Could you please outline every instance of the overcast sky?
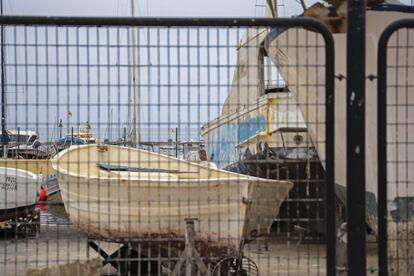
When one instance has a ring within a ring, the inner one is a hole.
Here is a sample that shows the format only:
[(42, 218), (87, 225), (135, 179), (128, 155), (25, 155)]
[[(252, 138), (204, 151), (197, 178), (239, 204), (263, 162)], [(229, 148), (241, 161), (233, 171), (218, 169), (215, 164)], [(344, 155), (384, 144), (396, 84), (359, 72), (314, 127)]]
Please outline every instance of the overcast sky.
[[(65, 133), (73, 126), (81, 125), (87, 120), (92, 123), (93, 131), (101, 138), (108, 135), (108, 121), (112, 121), (112, 132), (122, 133), (122, 127), (131, 123), (132, 109), (131, 73), (128, 69), (132, 63), (131, 53), (124, 47), (117, 52), (105, 47), (108, 42), (120, 46), (131, 45), (130, 33), (124, 30), (117, 34), (111, 33), (108, 39), (103, 29), (99, 34), (94, 30), (81, 30), (77, 36), (75, 29), (69, 29), (67, 39), (63, 29), (43, 28), (25, 30), (17, 28), (7, 31), (7, 40), (11, 46), (6, 50), (8, 89), (8, 128), (20, 127), (38, 130), (42, 136), (57, 136), (56, 121), (61, 118), (65, 126)], [(200, 53), (184, 48), (191, 42), (187, 37), (184, 29), (180, 35), (176, 31), (167, 32), (165, 28), (158, 33), (141, 30), (138, 44), (180, 44), (180, 54), (175, 47), (140, 47), (139, 62), (141, 66), (139, 78), (141, 128), (156, 127), (164, 131), (181, 124), (180, 128), (193, 128), (197, 131), (201, 125), (220, 115), (221, 106), (227, 96), (235, 65), (237, 44), (243, 34), (243, 30), (217, 33), (215, 29), (211, 31), (211, 37), (205, 32), (199, 33), (201, 47), (209, 44), (212, 48), (203, 48)], [(260, 17), (264, 16), (264, 0), (136, 0), (136, 16), (171, 17)], [(4, 14), (11, 15), (86, 16), (131, 16), (131, 0), (4, 0)], [(297, 15), (302, 12), (300, 6), (295, 0), (279, 1), (279, 12), (281, 16)], [(100, 46), (64, 48), (68, 44), (88, 44)], [(22, 44), (39, 45), (36, 47), (14, 47), (16, 40)], [(189, 68), (189, 66), (211, 66), (210, 70)], [(214, 47), (219, 44), (227, 46), (216, 52)], [(187, 131), (186, 138), (195, 136)], [(198, 34), (192, 33), (191, 40)], [(51, 44), (47, 48), (42, 43)], [(94, 67), (84, 66), (98, 64)]]
[[(229, 16), (234, 17), (244, 17), (261, 16), (263, 13), (263, 7), (266, 0), (135, 0), (137, 16), (179, 16), (194, 17), (205, 16), (212, 17), (216, 16), (223, 17)], [(33, 15), (63, 15), (86, 16), (128, 16), (131, 14), (130, 9), (130, 0), (4, 0), (6, 14)], [(285, 16), (289, 16), (299, 14), (302, 9), (298, 0), (278, 0), (279, 10), (280, 15)], [(318, 1), (314, 0), (305, 0), (306, 5), (309, 6)], [(404, 4), (409, 4), (413, 0), (401, 0)]]
[[(131, 39), (129, 30), (86, 29), (64, 28), (9, 28), (6, 33), (9, 46), (6, 52), (8, 91), (8, 128), (37, 129), (45, 139), (57, 138), (56, 120), (62, 119), (65, 126), (64, 132), (87, 121), (91, 122), (95, 134), (102, 138), (107, 137), (110, 128), (118, 138), (124, 127), (132, 122), (131, 63)], [(156, 30), (140, 30), (139, 41), (140, 50), (139, 59), (140, 111), (141, 127), (155, 127), (164, 131), (176, 126), (198, 129), (203, 124), (220, 115), (221, 107), (228, 94), (236, 61), (238, 43), (244, 30), (219, 31), (215, 29), (198, 33), (163, 28)], [(265, 0), (136, 0), (136, 15), (158, 17), (263, 17)], [(6, 15), (88, 16), (130, 16), (130, 0), (3, 0)], [(299, 15), (303, 11), (296, 0), (279, 0), (279, 16)], [(183, 138), (195, 138), (196, 134), (187, 132)], [(188, 45), (199, 44), (198, 52)], [(311, 5), (315, 0), (307, 0), (306, 4)], [(109, 120), (113, 125), (108, 128)]]
[[(135, 0), (136, 6), (136, 15), (141, 16), (184, 16), (188, 17), (207, 16), (211, 17), (218, 16), (247, 17), (258, 16), (264, 13), (261, 7), (266, 0)], [(130, 0), (4, 0), (6, 14), (33, 15), (65, 15), (88, 16), (128, 16), (131, 14), (130, 9)], [(279, 11), (287, 15), (300, 12), (300, 5), (294, 0), (279, 0)], [(316, 2), (313, 0), (307, 0), (307, 5)]]

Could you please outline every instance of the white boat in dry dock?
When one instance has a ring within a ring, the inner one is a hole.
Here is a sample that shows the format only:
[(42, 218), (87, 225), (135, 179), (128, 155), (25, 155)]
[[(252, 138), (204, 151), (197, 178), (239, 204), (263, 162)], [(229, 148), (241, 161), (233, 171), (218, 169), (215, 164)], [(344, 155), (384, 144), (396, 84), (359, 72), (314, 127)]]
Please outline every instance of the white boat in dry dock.
[(33, 213), (37, 199), (39, 189), (42, 181), (40, 177), (30, 172), (23, 170), (11, 168), (0, 167), (0, 223), (4, 223), (12, 220), (16, 220), (20, 218), (24, 219), (24, 218)]
[[(387, 202), (389, 211), (387, 223), (388, 239), (388, 250), (390, 275), (414, 275), (414, 266), (409, 256), (413, 256), (414, 208), (410, 208), (414, 192), (414, 174), (413, 165), (414, 148), (409, 145), (414, 134), (414, 128), (410, 127), (412, 120), (414, 96), (413, 89), (414, 85), (413, 48), (414, 37), (409, 30), (402, 29), (390, 36), (387, 59), (387, 132)], [(323, 124), (325, 113), (323, 109), (325, 98), (323, 86), (326, 82), (323, 70), (317, 69), (320, 65), (325, 66), (323, 37), (311, 30), (274, 28), (266, 37), (264, 47), (267, 54), (277, 67), (281, 75), (288, 85), (304, 115), (312, 139), (315, 143), (321, 160), (325, 160), (325, 128)], [(366, 179), (366, 222), (375, 235), (378, 229), (377, 220), (378, 150), (377, 142), (378, 130), (377, 114), (382, 110), (377, 110), (377, 83), (374, 78), (377, 74), (378, 41), (386, 27), (399, 19), (414, 19), (414, 8), (397, 1), (373, 0), (367, 2), (366, 19), (366, 70), (365, 119), (366, 129), (365, 133)], [(303, 13), (309, 16), (315, 16), (323, 21), (331, 30), (335, 47), (335, 75), (339, 77), (335, 83), (335, 174), (336, 192), (341, 200), (346, 201), (346, 138), (346, 82), (340, 78), (346, 76), (346, 1), (329, 1), (335, 6), (337, 17), (329, 17), (328, 8), (321, 4), (316, 4)]]
[[(287, 83), (299, 106), (302, 111), (312, 139), (316, 144), (317, 150), (321, 160), (325, 160), (325, 126), (320, 123), (325, 121), (325, 112), (323, 108), (325, 98), (323, 86), (326, 82), (324, 72), (320, 67), (325, 65), (324, 54), (325, 49), (322, 36), (310, 30), (293, 28), (289, 29), (275, 28), (267, 36), (264, 44), (267, 54), (277, 67), (280, 74)], [(377, 91), (376, 82), (366, 78), (366, 157), (366, 195), (367, 207), (366, 211), (367, 223), (373, 231), (377, 232), (377, 131)], [(369, 1), (371, 5), (366, 12), (366, 41), (367, 45), (366, 58), (366, 76), (375, 76), (377, 72), (377, 63), (378, 39), (386, 27), (397, 20), (407, 18), (414, 18), (414, 9), (401, 4), (390, 4), (399, 1)], [(342, 201), (346, 202), (346, 138), (346, 105), (346, 82), (337, 80), (335, 84), (335, 175), (336, 191)], [(318, 18), (323, 20), (332, 32), (335, 44), (335, 76), (346, 76), (346, 34), (345, 30), (346, 22), (346, 1), (328, 1), (340, 6), (337, 10), (338, 18), (323, 17), (324, 13), (328, 8), (318, 3), (305, 11), (305, 15), (321, 14)], [(406, 175), (411, 182), (414, 178), (406, 166), (402, 165), (398, 168), (390, 166), (389, 173), (390, 181), (394, 181), (388, 188), (388, 199), (390, 203), (398, 197), (398, 193), (410, 196), (414, 194), (413, 185), (400, 185), (406, 189), (398, 191), (396, 183), (397, 175)], [(412, 87), (413, 81), (412, 74), (414, 69), (407, 65), (407, 72), (403, 74), (389, 74), (388, 82), (398, 87)], [(405, 64), (408, 57), (412, 55), (412, 47), (407, 47), (402, 50), (398, 49), (389, 54), (389, 64)], [(405, 131), (412, 133), (412, 129), (391, 129), (388, 139), (389, 143), (401, 142), (406, 136)], [(394, 45), (397, 38), (408, 45), (412, 45), (414, 37), (402, 32), (391, 38), (390, 45)], [(399, 117), (392, 112), (387, 113), (389, 122), (395, 122), (397, 116), (400, 124), (404, 123), (405, 114), (400, 112)], [(388, 105), (396, 105), (398, 98), (392, 93), (388, 93)], [(397, 154), (400, 164), (404, 163), (406, 156), (414, 156), (411, 152), (407, 154)], [(414, 96), (409, 89), (405, 101), (413, 103)], [(390, 147), (389, 152), (397, 152), (396, 146)], [(373, 2), (384, 2), (377, 5)]]
[(267, 234), (282, 202), (293, 185), (292, 182), (263, 179), (242, 175), (200, 165), (172, 157), (134, 148), (103, 145), (87, 145), (71, 147), (59, 153), (52, 162), (57, 175), (65, 208), (73, 224), (92, 236), (110, 241), (139, 243), (142, 247), (161, 248), (183, 249), (184, 245), (185, 227), (185, 218), (197, 219), (195, 223), (195, 242), (201, 254), (216, 255), (238, 253), (247, 237), (257, 237)]

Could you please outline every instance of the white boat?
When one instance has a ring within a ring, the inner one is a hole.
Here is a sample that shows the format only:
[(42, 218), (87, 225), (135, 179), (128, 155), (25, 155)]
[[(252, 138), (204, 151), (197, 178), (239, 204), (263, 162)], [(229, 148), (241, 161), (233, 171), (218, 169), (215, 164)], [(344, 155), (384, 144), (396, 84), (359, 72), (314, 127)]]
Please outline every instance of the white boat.
[[(312, 139), (315, 143), (320, 159), (325, 161), (325, 124), (325, 113), (324, 109), (325, 97), (324, 92), (325, 76), (323, 67), (325, 63), (324, 54), (325, 48), (323, 39), (321, 35), (310, 30), (293, 28), (289, 29), (275, 29), (266, 36), (265, 48), (268, 55), (275, 64), (296, 100), (303, 114)], [(377, 232), (376, 206), (377, 188), (377, 89), (376, 82), (366, 78), (366, 85), (366, 174), (367, 222), (373, 231)], [(372, 7), (366, 11), (366, 41), (367, 45), (366, 58), (366, 75), (377, 76), (377, 50), (378, 40), (385, 28), (393, 22), (405, 18), (414, 18), (414, 13), (398, 11), (407, 6), (399, 5), (388, 5), (383, 8), (380, 4), (377, 9)], [(338, 184), (337, 192), (345, 201), (346, 175), (346, 123), (346, 81), (335, 80), (335, 183)], [(388, 198), (390, 202), (400, 195), (410, 196), (414, 195), (414, 187), (410, 185), (401, 185), (397, 194), (397, 175), (407, 175), (409, 181), (414, 181), (414, 175), (404, 165), (389, 167), (389, 180), (395, 184), (388, 186)], [(346, 76), (346, 33), (339, 28), (332, 29), (335, 46), (335, 75)], [(404, 46), (414, 44), (412, 36), (407, 37), (407, 32), (399, 32), (398, 39), (403, 46), (389, 55), (389, 61), (391, 65), (400, 64), (406, 64), (406, 57), (412, 55), (412, 49)], [(412, 67), (407, 67), (407, 72), (403, 74), (388, 74), (388, 83), (400, 86), (412, 87), (414, 80), (412, 76), (414, 72)], [(400, 128), (397, 133), (395, 128), (389, 132), (388, 143), (395, 143), (398, 138), (401, 144), (405, 136), (405, 131), (411, 132), (412, 128)], [(388, 122), (395, 122), (397, 117), (403, 125), (404, 114), (397, 115), (396, 112), (388, 112)], [(414, 151), (409, 153), (397, 155), (398, 160), (393, 161), (404, 164), (406, 156), (414, 156)], [(398, 97), (393, 93), (388, 93), (388, 104), (393, 105)], [(405, 100), (410, 103), (414, 101), (414, 93), (406, 93)], [(396, 35), (390, 39), (390, 45), (396, 45)], [(396, 152), (396, 146), (389, 146), (389, 152)], [(329, 26), (329, 18), (322, 18)], [(336, 1), (346, 5), (345, 1)], [(347, 24), (344, 19), (342, 24)]]
[(29, 130), (7, 130), (9, 141), (7, 145), (7, 156), (10, 158), (16, 158), (23, 159), (21, 158), (30, 159), (46, 159), (56, 154), (56, 148), (52, 145), (42, 144), (39, 139), (39, 135), (37, 132)]
[(38, 193), (42, 181), (40, 177), (30, 172), (23, 170), (11, 168), (0, 167), (0, 222), (6, 222), (10, 220), (15, 220), (22, 217), (25, 217), (33, 212), (37, 201)]
[(142, 247), (149, 246), (155, 249), (184, 248), (185, 218), (196, 218), (195, 241), (201, 254), (209, 254), (216, 255), (238, 253), (244, 244), (245, 238), (262, 236), (268, 234), (270, 227), (278, 213), (279, 207), (293, 185), (292, 182), (261, 179), (233, 173), (201, 165), (172, 157), (134, 148), (104, 145), (87, 145), (71, 147), (59, 153), (52, 162), (58, 178), (62, 198), (67, 212), (72, 223), (92, 236), (111, 241), (139, 243)]

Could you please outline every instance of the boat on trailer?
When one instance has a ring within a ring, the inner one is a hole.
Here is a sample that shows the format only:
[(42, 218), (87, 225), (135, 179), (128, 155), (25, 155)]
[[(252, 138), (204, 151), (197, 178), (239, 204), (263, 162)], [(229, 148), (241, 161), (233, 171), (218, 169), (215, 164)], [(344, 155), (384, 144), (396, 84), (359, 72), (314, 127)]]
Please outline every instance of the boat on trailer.
[(267, 235), (281, 204), (293, 186), (291, 182), (256, 178), (234, 173), (139, 149), (107, 145), (74, 146), (59, 153), (52, 162), (58, 179), (62, 198), (67, 212), (72, 223), (93, 237), (115, 242), (134, 243), (144, 248), (151, 247), (153, 253), (158, 252), (162, 255), (173, 253), (184, 248), (186, 226), (185, 219), (195, 219), (195, 244), (202, 256), (236, 255), (240, 253), (246, 240)]
[(23, 221), (27, 218), (33, 216), (40, 186), (43, 180), (37, 175), (27, 171), (13, 168), (0, 167), (0, 222), (2, 226), (18, 221)]

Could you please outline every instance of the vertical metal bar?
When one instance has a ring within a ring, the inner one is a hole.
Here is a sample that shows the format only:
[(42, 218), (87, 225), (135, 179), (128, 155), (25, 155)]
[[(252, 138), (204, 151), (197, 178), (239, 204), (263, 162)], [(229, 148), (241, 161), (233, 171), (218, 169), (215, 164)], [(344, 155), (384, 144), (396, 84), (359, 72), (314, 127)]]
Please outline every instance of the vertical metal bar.
[(365, 111), (365, 48), (366, 0), (352, 0), (348, 1), (347, 40), (347, 167), (347, 218), (348, 240), (347, 248), (348, 256), (348, 275), (366, 275), (366, 232), (365, 209)]
[(387, 46), (389, 36), (384, 36), (386, 32), (385, 30), (379, 41), (378, 52), (378, 89), (377, 112), (378, 124), (377, 128), (378, 134), (378, 180), (378, 261), (379, 275), (384, 276), (388, 275), (387, 243), (387, 164), (386, 141), (387, 133), (386, 120), (387, 116), (386, 99), (386, 87), (387, 83), (386, 76)]
[(335, 84), (334, 72), (335, 64), (335, 51), (333, 37), (329, 32), (324, 32), (323, 35), (325, 43), (325, 56), (326, 62), (325, 75), (326, 81), (325, 94), (326, 116), (325, 120), (326, 124), (326, 154), (325, 177), (325, 193), (326, 233), (327, 275), (331, 276), (336, 275), (336, 233), (335, 192), (335, 177), (334, 173), (335, 163), (334, 151), (335, 139), (335, 129), (334, 125), (335, 111), (335, 102), (334, 98)]
[(175, 157), (178, 158), (178, 150), (179, 146), (178, 137), (178, 128), (179, 127), (175, 128), (175, 139), (176, 143), (175, 148)]
[(126, 127), (124, 127), (123, 130), (123, 134), (124, 148), (126, 145)]
[[(7, 158), (7, 145), (8, 141), (7, 140), (6, 125), (5, 98), (6, 100), (5, 93), (6, 93), (5, 88), (5, 74), (4, 57), (5, 53), (4, 48), (5, 47), (4, 42), (4, 25), (2, 24), (0, 28), (1, 28), (0, 35), (1, 33), (1, 112), (2, 136), (1, 134), (2, 140), (2, 148), (3, 158)], [(0, 13), (2, 17), (3, 15), (3, 0), (1, 0), (0, 3)]]
[(185, 266), (185, 275), (187, 276), (191, 276), (193, 271), (193, 256), (194, 236), (193, 238), (194, 232), (194, 220), (192, 219), (186, 219), (186, 223), (185, 242), (185, 248), (189, 254), (186, 255)]
[[(137, 70), (137, 59), (139, 59), (139, 52), (136, 45), (136, 36), (139, 36), (136, 33), (137, 29), (132, 27), (132, 58), (133, 62), (132, 71), (133, 82), (134, 94), (134, 109), (133, 126), (133, 130), (132, 137), (133, 147), (139, 147), (139, 110), (138, 105), (139, 97), (138, 82), (139, 74)], [(133, 19), (135, 16), (135, 0), (131, 0), (131, 15)]]
[(58, 139), (62, 138), (62, 132), (63, 124), (62, 119), (60, 119), (58, 124), (59, 130), (59, 138)]
[(18, 127), (17, 132), (17, 141), (16, 139), (17, 143), (17, 152), (16, 157), (19, 158), (19, 148), (20, 142), (19, 144), (20, 138), (20, 127)]

